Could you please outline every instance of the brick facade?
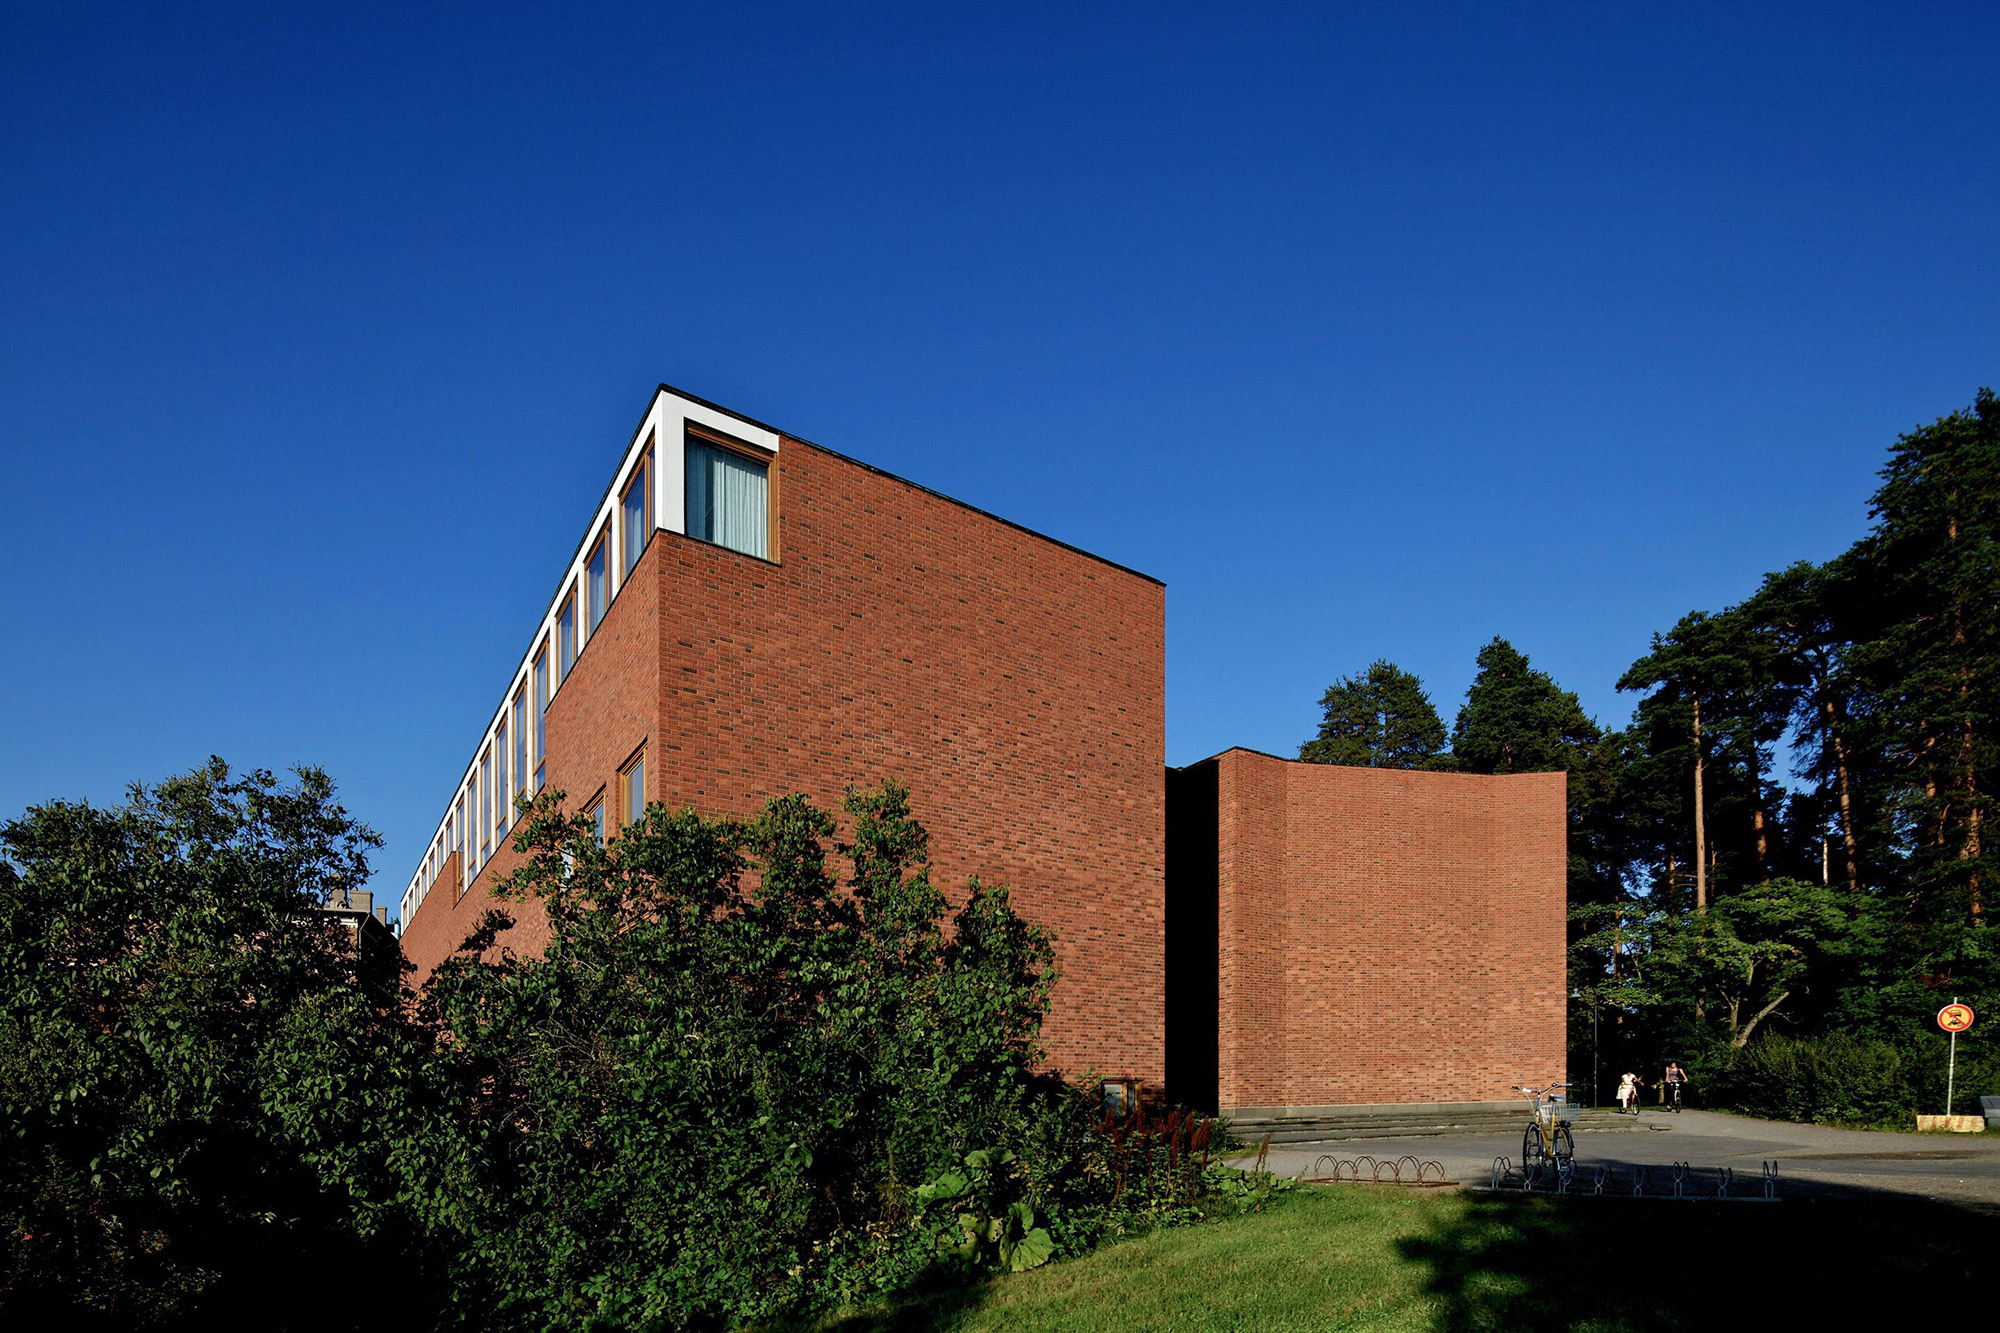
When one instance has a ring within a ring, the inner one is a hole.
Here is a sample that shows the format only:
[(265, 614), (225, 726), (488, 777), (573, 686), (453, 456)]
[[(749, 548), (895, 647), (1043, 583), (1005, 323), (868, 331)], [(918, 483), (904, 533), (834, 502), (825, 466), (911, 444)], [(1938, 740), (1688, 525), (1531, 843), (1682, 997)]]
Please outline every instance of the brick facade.
[[(636, 475), (668, 511), (546, 708), (546, 781), (580, 810), (601, 794), (616, 823), (621, 769), (644, 748), (647, 798), (712, 814), (752, 815), (771, 797), (798, 791), (834, 812), (845, 787), (901, 779), (930, 832), (935, 882), (958, 904), (969, 875), (1011, 886), (1021, 913), (1056, 932), (1059, 979), (1043, 1043), (1065, 1073), (1140, 1080), (1183, 1104), (1231, 1109), (1504, 1099), (1511, 1084), (1561, 1076), (1564, 1038), (1564, 784), (1561, 775), (1485, 777), (1305, 765), (1238, 749), (1177, 771), (1164, 766), (1164, 588), (1154, 581), (864, 465), (662, 387), (598, 510), (507, 696), (522, 692), (600, 533), (625, 533), (615, 505)], [(678, 431), (741, 428), (769, 455), (773, 561), (681, 534)], [(423, 979), (495, 904), (491, 888), (520, 858), (498, 851), (462, 895), (456, 816), (446, 819), (403, 901), (401, 944)], [(547, 942), (538, 904), (505, 903), (517, 922), (502, 943), (528, 953)]]
[(1481, 776), (1313, 765), (1236, 749), (1169, 774), (1169, 1087), (1185, 1102), (1236, 1110), (1509, 1099), (1512, 1085), (1560, 1079), (1564, 1071), (1565, 778), (1560, 774)]
[[(935, 881), (958, 903), (968, 875), (1008, 884), (1023, 915), (1056, 931), (1061, 977), (1044, 1039), (1055, 1063), (1071, 1072), (1162, 1081), (1164, 1037), (1164, 591), (1160, 584), (804, 442), (785, 437), (773, 465), (779, 527), (776, 564), (659, 530), (547, 709), (547, 781), (580, 806), (602, 787), (615, 803), (617, 769), (643, 744), (649, 798), (714, 814), (754, 812), (769, 797), (798, 790), (834, 810), (844, 787), (894, 777), (911, 785), (916, 812), (931, 831)], [(423, 973), (443, 958), (490, 903), (490, 884), (516, 861), (511, 851), (497, 855), (458, 903), (442, 877), (403, 930), (405, 950)], [(545, 929), (532, 905), (507, 906), (522, 921), (507, 943), (532, 950)]]

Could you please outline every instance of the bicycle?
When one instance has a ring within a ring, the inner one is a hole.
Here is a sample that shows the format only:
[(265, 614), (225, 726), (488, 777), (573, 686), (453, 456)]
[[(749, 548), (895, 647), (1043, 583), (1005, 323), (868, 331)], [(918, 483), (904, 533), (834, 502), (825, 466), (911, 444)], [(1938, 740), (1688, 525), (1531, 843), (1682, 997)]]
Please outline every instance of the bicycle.
[(1532, 1170), (1546, 1160), (1565, 1161), (1574, 1159), (1574, 1145), (1570, 1120), (1558, 1117), (1557, 1106), (1565, 1104), (1564, 1099), (1555, 1095), (1559, 1089), (1569, 1087), (1565, 1082), (1542, 1088), (1516, 1086), (1512, 1089), (1529, 1095), (1532, 1119), (1523, 1132), (1522, 1161), (1525, 1170)]

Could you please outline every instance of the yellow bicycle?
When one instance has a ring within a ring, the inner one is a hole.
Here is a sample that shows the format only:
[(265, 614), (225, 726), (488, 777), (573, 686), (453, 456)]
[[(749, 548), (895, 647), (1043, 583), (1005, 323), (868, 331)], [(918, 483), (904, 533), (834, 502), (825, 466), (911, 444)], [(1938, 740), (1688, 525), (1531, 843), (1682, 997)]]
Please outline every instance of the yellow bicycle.
[(1529, 1169), (1549, 1160), (1560, 1161), (1573, 1160), (1574, 1148), (1571, 1123), (1560, 1111), (1567, 1105), (1566, 1099), (1558, 1095), (1559, 1090), (1569, 1087), (1566, 1082), (1542, 1088), (1515, 1086), (1513, 1090), (1526, 1093), (1530, 1100), (1531, 1120), (1524, 1132), (1522, 1150), (1523, 1168)]

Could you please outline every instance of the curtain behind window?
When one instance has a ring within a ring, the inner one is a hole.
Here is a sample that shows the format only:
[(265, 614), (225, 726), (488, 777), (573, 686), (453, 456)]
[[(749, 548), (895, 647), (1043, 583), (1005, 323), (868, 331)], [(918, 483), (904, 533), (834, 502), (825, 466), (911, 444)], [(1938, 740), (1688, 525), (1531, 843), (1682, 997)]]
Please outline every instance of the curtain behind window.
[(769, 559), (767, 467), (725, 450), (689, 439), (686, 448), (687, 534), (762, 559)]

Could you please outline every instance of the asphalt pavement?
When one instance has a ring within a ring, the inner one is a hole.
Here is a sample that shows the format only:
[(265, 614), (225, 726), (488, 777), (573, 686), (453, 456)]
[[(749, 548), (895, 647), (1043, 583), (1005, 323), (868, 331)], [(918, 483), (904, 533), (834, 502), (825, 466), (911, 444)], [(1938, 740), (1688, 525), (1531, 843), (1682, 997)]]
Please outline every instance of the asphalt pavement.
[[(1916, 1197), (2000, 1213), (2000, 1134), (1926, 1134), (1852, 1130), (1760, 1120), (1736, 1115), (1691, 1110), (1677, 1113), (1647, 1107), (1636, 1116), (1637, 1130), (1624, 1123), (1617, 1132), (1579, 1128), (1575, 1136), (1578, 1169), (1607, 1165), (1627, 1177), (1636, 1166), (1667, 1167), (1682, 1161), (1703, 1172), (1732, 1167), (1742, 1192), (1754, 1193), (1765, 1161), (1777, 1161), (1782, 1195), (1847, 1195), (1870, 1192)], [(1437, 1135), (1272, 1146), (1267, 1166), (1282, 1176), (1333, 1176), (1328, 1159), (1369, 1157), (1394, 1161), (1405, 1156), (1441, 1162), (1447, 1178), (1470, 1186), (1487, 1183), (1496, 1156), (1519, 1162), (1522, 1142), (1518, 1131), (1508, 1134)]]

